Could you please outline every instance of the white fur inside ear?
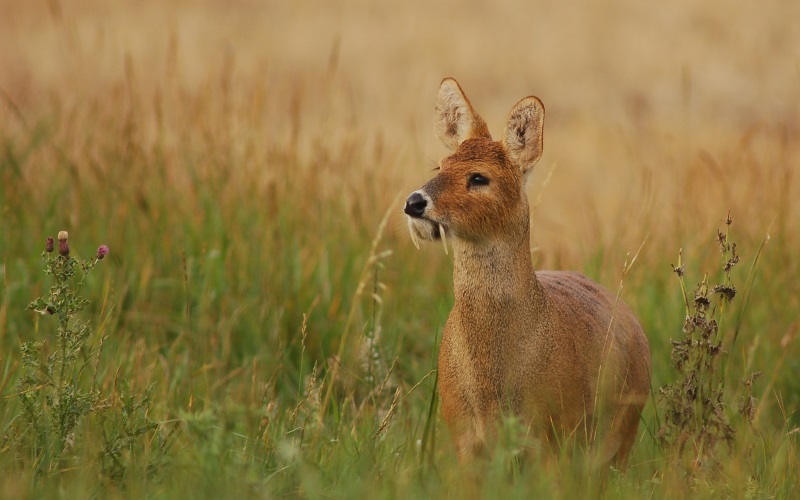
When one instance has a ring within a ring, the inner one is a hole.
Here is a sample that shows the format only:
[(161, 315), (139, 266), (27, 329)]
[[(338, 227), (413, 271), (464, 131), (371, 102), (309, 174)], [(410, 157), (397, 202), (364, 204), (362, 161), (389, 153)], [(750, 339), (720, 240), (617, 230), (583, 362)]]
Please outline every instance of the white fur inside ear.
[(453, 150), (470, 135), (472, 125), (472, 113), (470, 106), (458, 85), (453, 79), (447, 79), (442, 82), (439, 91), (436, 108), (436, 132), (439, 138), (448, 149)]
[(525, 174), (534, 166), (541, 156), (543, 151), (543, 136), (544, 106), (538, 98), (531, 96), (520, 101), (510, 112), (502, 140), (509, 154), (514, 162)]

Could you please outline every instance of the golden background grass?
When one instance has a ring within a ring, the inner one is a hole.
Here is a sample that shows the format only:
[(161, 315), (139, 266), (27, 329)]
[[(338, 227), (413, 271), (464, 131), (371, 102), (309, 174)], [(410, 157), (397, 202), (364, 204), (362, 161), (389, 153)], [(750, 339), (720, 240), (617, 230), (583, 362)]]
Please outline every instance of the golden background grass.
[[(248, 173), (271, 169), (261, 150), (291, 144), (301, 156), (312, 157), (321, 143), (335, 150), (351, 147), (379, 150), (374, 161), (352, 162), (326, 175), (355, 180), (354, 168), (391, 181), (373, 186), (388, 196), (413, 189), (428, 176), (431, 164), (444, 154), (431, 132), (432, 107), (439, 79), (453, 75), (498, 135), (508, 110), (519, 98), (532, 93), (542, 98), (547, 108), (545, 154), (533, 185), (539, 186), (547, 171), (557, 164), (536, 219), (534, 239), (539, 246), (557, 248), (573, 263), (575, 248), (622, 241), (632, 249), (654, 228), (691, 225), (697, 217), (703, 229), (731, 208), (757, 232), (763, 232), (780, 211), (786, 228), (796, 225), (798, 185), (792, 166), (797, 164), (800, 105), (800, 31), (793, 29), (800, 7), (795, 2), (673, 2), (657, 5), (633, 1), (548, 3), (542, 2), (227, 2), (4, 2), (0, 6), (0, 87), (29, 122), (58, 109), (57, 117), (70, 123), (60, 133), (72, 135), (88, 155), (99, 147), (93, 132), (127, 120), (109, 113), (137, 109), (142, 143), (187, 141), (187, 126), (206, 127), (206, 133), (227, 135), (232, 147), (250, 151), (239, 159)], [(4, 112), (3, 128), (18, 126), (12, 113)]]

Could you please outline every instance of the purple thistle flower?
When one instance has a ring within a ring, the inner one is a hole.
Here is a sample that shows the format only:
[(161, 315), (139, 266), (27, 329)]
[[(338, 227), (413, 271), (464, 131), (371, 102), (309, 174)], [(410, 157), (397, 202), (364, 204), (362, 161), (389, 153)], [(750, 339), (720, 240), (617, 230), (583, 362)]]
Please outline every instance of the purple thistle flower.
[(109, 250), (108, 246), (104, 245), (100, 245), (98, 248), (97, 253), (97, 258), (98, 260), (102, 260), (109, 252)]
[(59, 247), (59, 254), (65, 257), (69, 255), (70, 249), (68, 243), (68, 235), (67, 231), (61, 231), (58, 233)]
[(54, 238), (50, 237), (46, 237), (46, 245), (45, 249), (47, 253), (52, 253), (54, 249)]

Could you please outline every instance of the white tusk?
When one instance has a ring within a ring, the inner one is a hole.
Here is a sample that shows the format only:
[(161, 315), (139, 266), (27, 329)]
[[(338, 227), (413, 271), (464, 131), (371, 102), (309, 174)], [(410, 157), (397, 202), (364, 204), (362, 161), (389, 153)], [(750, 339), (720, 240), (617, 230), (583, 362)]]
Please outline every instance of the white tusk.
[(413, 243), (417, 249), (418, 251), (420, 248), (420, 246), (414, 232), (413, 228), (409, 224), (409, 232)]
[(442, 224), (439, 224), (440, 235), (442, 240), (445, 254), (448, 255), (448, 250), (447, 246), (446, 235), (444, 227)]

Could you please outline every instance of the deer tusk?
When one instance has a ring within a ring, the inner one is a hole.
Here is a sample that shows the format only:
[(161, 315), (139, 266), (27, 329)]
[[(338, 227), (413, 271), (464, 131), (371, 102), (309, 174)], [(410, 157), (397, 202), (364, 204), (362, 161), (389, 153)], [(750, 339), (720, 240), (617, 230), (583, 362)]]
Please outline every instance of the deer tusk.
[(409, 227), (409, 232), (413, 243), (417, 249), (418, 251), (420, 248), (420, 246), (415, 234), (412, 226), (410, 224)]
[(440, 223), (439, 226), (440, 234), (444, 249), (445, 254), (448, 255), (448, 251), (447, 244), (446, 235), (444, 226)]

